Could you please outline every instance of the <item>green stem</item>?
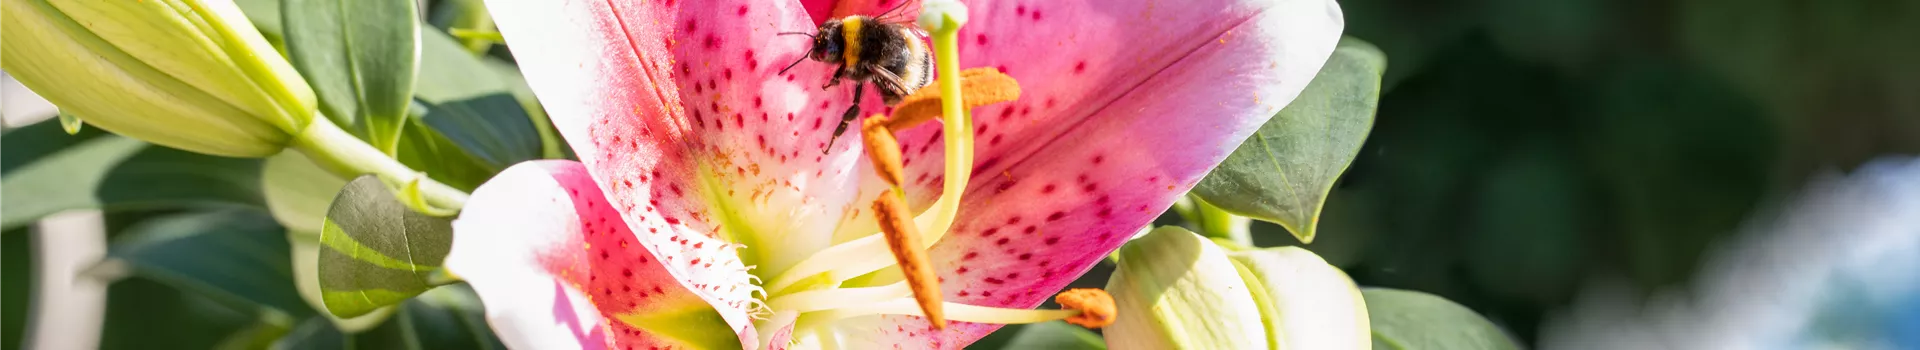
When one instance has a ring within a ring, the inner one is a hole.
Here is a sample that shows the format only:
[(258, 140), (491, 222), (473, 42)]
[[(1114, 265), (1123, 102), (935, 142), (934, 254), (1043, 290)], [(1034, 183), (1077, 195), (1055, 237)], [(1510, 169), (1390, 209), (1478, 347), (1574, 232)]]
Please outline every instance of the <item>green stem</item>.
[(1254, 246), (1251, 237), (1249, 219), (1243, 218), (1228, 212), (1221, 208), (1210, 204), (1194, 196), (1189, 196), (1192, 205), (1191, 210), (1181, 212), (1188, 220), (1194, 223), (1203, 235), (1214, 238), (1224, 239), (1240, 245), (1250, 247)]
[(376, 175), (389, 185), (398, 188), (416, 180), (419, 180), (420, 192), (429, 205), (439, 208), (457, 210), (463, 206), (468, 197), (467, 193), (433, 180), (410, 168), (323, 118), (315, 118), (289, 146), (300, 151), (315, 163), (336, 174), (349, 179), (365, 174)]

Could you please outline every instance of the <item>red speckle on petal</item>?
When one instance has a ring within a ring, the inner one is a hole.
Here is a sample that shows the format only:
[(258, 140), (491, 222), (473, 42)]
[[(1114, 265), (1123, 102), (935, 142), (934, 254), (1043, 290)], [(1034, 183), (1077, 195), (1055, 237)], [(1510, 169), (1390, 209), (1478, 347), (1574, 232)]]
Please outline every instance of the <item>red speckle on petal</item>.
[(983, 34), (976, 34), (976, 44), (981, 46), (985, 46), (988, 42), (987, 37)]
[(994, 243), (997, 245), (1004, 245), (1010, 242), (1010, 238), (1001, 238)]
[(1049, 184), (1044, 186), (1041, 190), (1042, 195), (1043, 194), (1049, 194), (1055, 191), (1057, 186), (1053, 184)]
[(1016, 216), (1009, 218), (1006, 223), (1008, 225), (1015, 225), (1021, 222), (1023, 218)]
[(1104, 160), (1104, 156), (1098, 155), (1096, 155), (1092, 160), (1093, 165), (1094, 164), (1101, 164)]
[[(1016, 258), (1019, 260), (1025, 261), (1028, 260), (1032, 257), (1032, 253), (1023, 253)], [(1011, 275), (1010, 278), (1012, 278)]]
[(1078, 74), (1080, 73), (1084, 73), (1085, 69), (1086, 69), (1087, 65), (1085, 61), (1079, 61), (1074, 67), (1074, 73)]
[(998, 232), (999, 228), (995, 227), (996, 228), (990, 228), (982, 232), (982, 236), (983, 238), (992, 236)]
[(1042, 19), (1042, 14), (1040, 10), (1035, 8), (1032, 12), (1032, 16), (1033, 20), (1038, 21)]
[[(991, 284), (1002, 284), (1006, 283), (1004, 281), (997, 278), (988, 277), (990, 278), (985, 278), (984, 281)], [(985, 295), (987, 294), (982, 294)]]
[(745, 16), (748, 12), (748, 6), (744, 5), (743, 5), (739, 7), (738, 6), (737, 12), (736, 12), (738, 16)]
[(1046, 238), (1043, 242), (1048, 245), (1052, 245), (1058, 243), (1060, 239), (1060, 237), (1048, 237), (1050, 238)]
[(969, 252), (963, 256), (963, 260), (970, 260), (975, 258), (979, 256), (977, 252)]
[(1026, 9), (1024, 5), (1017, 5), (1016, 8), (1016, 14), (1019, 15), (1024, 16), (1026, 12)]

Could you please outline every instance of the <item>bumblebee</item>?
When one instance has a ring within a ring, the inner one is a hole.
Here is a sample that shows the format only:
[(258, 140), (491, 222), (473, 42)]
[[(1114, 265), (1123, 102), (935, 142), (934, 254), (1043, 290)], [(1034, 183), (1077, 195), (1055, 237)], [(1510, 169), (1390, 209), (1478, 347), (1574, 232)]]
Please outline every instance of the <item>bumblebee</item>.
[(926, 42), (927, 33), (908, 22), (886, 20), (887, 13), (876, 16), (851, 16), (827, 21), (817, 28), (816, 34), (791, 32), (783, 33), (812, 36), (811, 47), (806, 55), (781, 70), (781, 74), (808, 59), (838, 66), (831, 78), (821, 89), (827, 89), (839, 85), (843, 79), (854, 82), (852, 104), (842, 117), (827, 145), (829, 150), (836, 139), (846, 131), (848, 124), (858, 116), (866, 83), (872, 82), (886, 105), (893, 106), (906, 96), (932, 82), (932, 57)]

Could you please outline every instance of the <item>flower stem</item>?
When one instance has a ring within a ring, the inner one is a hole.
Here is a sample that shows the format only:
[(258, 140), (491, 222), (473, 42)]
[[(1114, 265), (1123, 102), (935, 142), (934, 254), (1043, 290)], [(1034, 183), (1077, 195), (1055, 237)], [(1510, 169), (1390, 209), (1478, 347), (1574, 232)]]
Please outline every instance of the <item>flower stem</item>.
[[(428, 204), (436, 208), (457, 210), (463, 206), (468, 197), (467, 193), (433, 180), (399, 162), (373, 146), (353, 136), (324, 118), (315, 118), (289, 146), (301, 152), (318, 165), (336, 174), (349, 179), (365, 174), (376, 175), (389, 185), (397, 188), (418, 180), (420, 193)], [(415, 208), (421, 210), (430, 208)]]

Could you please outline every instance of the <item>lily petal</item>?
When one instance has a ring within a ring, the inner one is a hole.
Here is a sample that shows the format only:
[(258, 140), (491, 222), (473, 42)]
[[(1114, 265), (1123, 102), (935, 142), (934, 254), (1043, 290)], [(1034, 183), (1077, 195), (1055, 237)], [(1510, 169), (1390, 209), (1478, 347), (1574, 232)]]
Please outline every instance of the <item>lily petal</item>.
[[(445, 266), (473, 286), (486, 305), (488, 321), (508, 345), (517, 348), (570, 348), (589, 349), (660, 346), (706, 348), (753, 344), (756, 336), (741, 306), (716, 307), (693, 290), (714, 287), (713, 280), (726, 281), (732, 277), (695, 275), (679, 279), (664, 267), (674, 263), (655, 257), (609, 204), (580, 163), (569, 161), (533, 161), (512, 166), (476, 190), (454, 226), (457, 233)], [(647, 230), (673, 229), (654, 217), (635, 226)]]
[[(859, 177), (867, 173), (857, 131), (837, 140), (827, 154), (829, 137), (850, 100), (851, 83), (823, 91), (833, 68), (808, 60), (783, 75), (778, 71), (803, 56), (810, 43), (804, 36), (780, 36), (781, 32), (813, 33), (813, 23), (799, 2), (714, 2), (599, 0), (568, 1), (496, 0), (487, 3), (529, 82), (556, 125), (616, 207), (630, 219), (653, 211), (699, 235), (658, 239), (740, 243), (742, 266), (758, 266), (760, 275), (771, 275), (833, 242), (830, 233), (845, 214), (865, 207), (853, 204)], [(869, 96), (862, 110), (877, 112), (885, 110), (877, 96)], [(679, 255), (673, 249), (654, 249), (657, 254)]]
[[(1025, 308), (1037, 306), (1160, 214), (1265, 121), (1302, 91), (1335, 47), (1344, 24), (1337, 4), (1328, 0), (1211, 0), (1172, 6), (1153, 7), (1153, 1), (969, 2), (971, 20), (962, 31), (962, 64), (999, 67), (1022, 83), (1022, 100), (976, 111), (977, 163), (954, 230), (929, 252), (943, 279), (947, 300), (978, 305)], [(939, 130), (924, 126), (901, 135), (908, 160), (909, 192), (920, 205), (938, 195), (941, 155)], [(909, 317), (892, 317), (914, 335), (896, 344), (964, 344), (996, 329), (998, 325), (960, 324), (929, 336), (923, 321)], [(875, 331), (894, 332), (895, 327), (881, 326)], [(1034, 58), (1039, 51), (1059, 56)]]

